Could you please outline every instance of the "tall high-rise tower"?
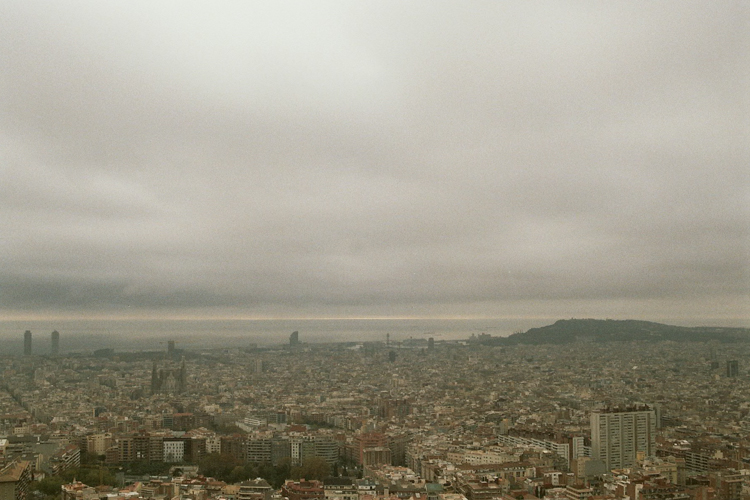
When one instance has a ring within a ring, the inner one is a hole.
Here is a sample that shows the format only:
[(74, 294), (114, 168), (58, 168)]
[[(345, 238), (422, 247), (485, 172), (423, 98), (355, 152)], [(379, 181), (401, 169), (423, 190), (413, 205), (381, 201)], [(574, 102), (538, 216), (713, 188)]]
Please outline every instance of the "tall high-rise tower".
[(26, 330), (24, 334), (24, 355), (29, 357), (32, 353), (32, 334), (30, 330)]
[(627, 467), (635, 465), (639, 453), (649, 456), (655, 455), (656, 416), (654, 410), (646, 405), (623, 408), (609, 408), (592, 411), (590, 419), (591, 427), (591, 451), (592, 457), (604, 461), (608, 469)]
[(290, 336), (289, 341), (291, 347), (297, 346), (299, 343), (299, 333), (298, 331), (294, 331)]
[(51, 334), (51, 341), (50, 352), (52, 356), (59, 354), (59, 343), (60, 335), (58, 331), (54, 330)]

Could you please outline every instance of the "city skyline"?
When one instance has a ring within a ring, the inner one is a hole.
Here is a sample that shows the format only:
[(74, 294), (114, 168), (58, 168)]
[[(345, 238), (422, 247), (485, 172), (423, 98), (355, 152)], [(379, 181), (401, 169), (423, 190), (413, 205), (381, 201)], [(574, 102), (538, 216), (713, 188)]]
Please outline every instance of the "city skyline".
[(750, 325), (748, 79), (750, 64), (747, 7), (739, 3), (630, 2), (545, 4), (514, 3), (457, 5), (426, 3), (287, 3), (180, 5), (131, 2), (124, 4), (55, 4), (11, 1), (0, 4), (0, 93), (3, 102), (0, 117), (0, 286), (0, 319), (278, 318), (539, 318), (674, 319), (675, 323), (696, 326), (711, 322)]

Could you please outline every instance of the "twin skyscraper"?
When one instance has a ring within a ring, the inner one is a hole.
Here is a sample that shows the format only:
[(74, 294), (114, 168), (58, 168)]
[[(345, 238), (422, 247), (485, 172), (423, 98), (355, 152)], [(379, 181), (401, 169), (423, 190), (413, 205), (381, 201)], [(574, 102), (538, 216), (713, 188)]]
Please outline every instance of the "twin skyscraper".
[[(60, 336), (59, 332), (55, 330), (51, 334), (50, 354), (55, 355), (59, 354), (59, 348)], [(32, 332), (28, 329), (24, 334), (24, 355), (28, 356), (32, 355)]]

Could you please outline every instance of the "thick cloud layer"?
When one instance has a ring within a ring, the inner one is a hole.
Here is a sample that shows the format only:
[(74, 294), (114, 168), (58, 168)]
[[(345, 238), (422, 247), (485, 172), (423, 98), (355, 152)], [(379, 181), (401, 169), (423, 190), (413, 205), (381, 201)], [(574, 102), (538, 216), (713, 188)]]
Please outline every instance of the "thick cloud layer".
[(314, 2), (44, 2), (0, 1), (0, 305), (5, 315), (225, 316), (244, 317), (588, 315), (617, 317), (750, 318), (750, 169), (750, 39), (748, 6), (741, 2), (472, 2)]

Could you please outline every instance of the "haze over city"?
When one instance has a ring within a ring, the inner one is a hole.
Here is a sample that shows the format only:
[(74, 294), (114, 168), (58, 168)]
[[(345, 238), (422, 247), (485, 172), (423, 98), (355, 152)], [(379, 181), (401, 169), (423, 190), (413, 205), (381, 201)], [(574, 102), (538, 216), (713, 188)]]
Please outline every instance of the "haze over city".
[(750, 3), (734, 1), (499, 2), (225, 1), (0, 0), (0, 500), (750, 500)]
[(46, 2), (0, 1), (0, 315), (5, 321), (104, 318), (491, 318), (518, 319), (578, 317), (664, 319), (687, 326), (717, 322), (747, 327), (750, 316), (748, 169), (750, 162), (748, 4), (740, 2), (471, 2), (281, 2)]

